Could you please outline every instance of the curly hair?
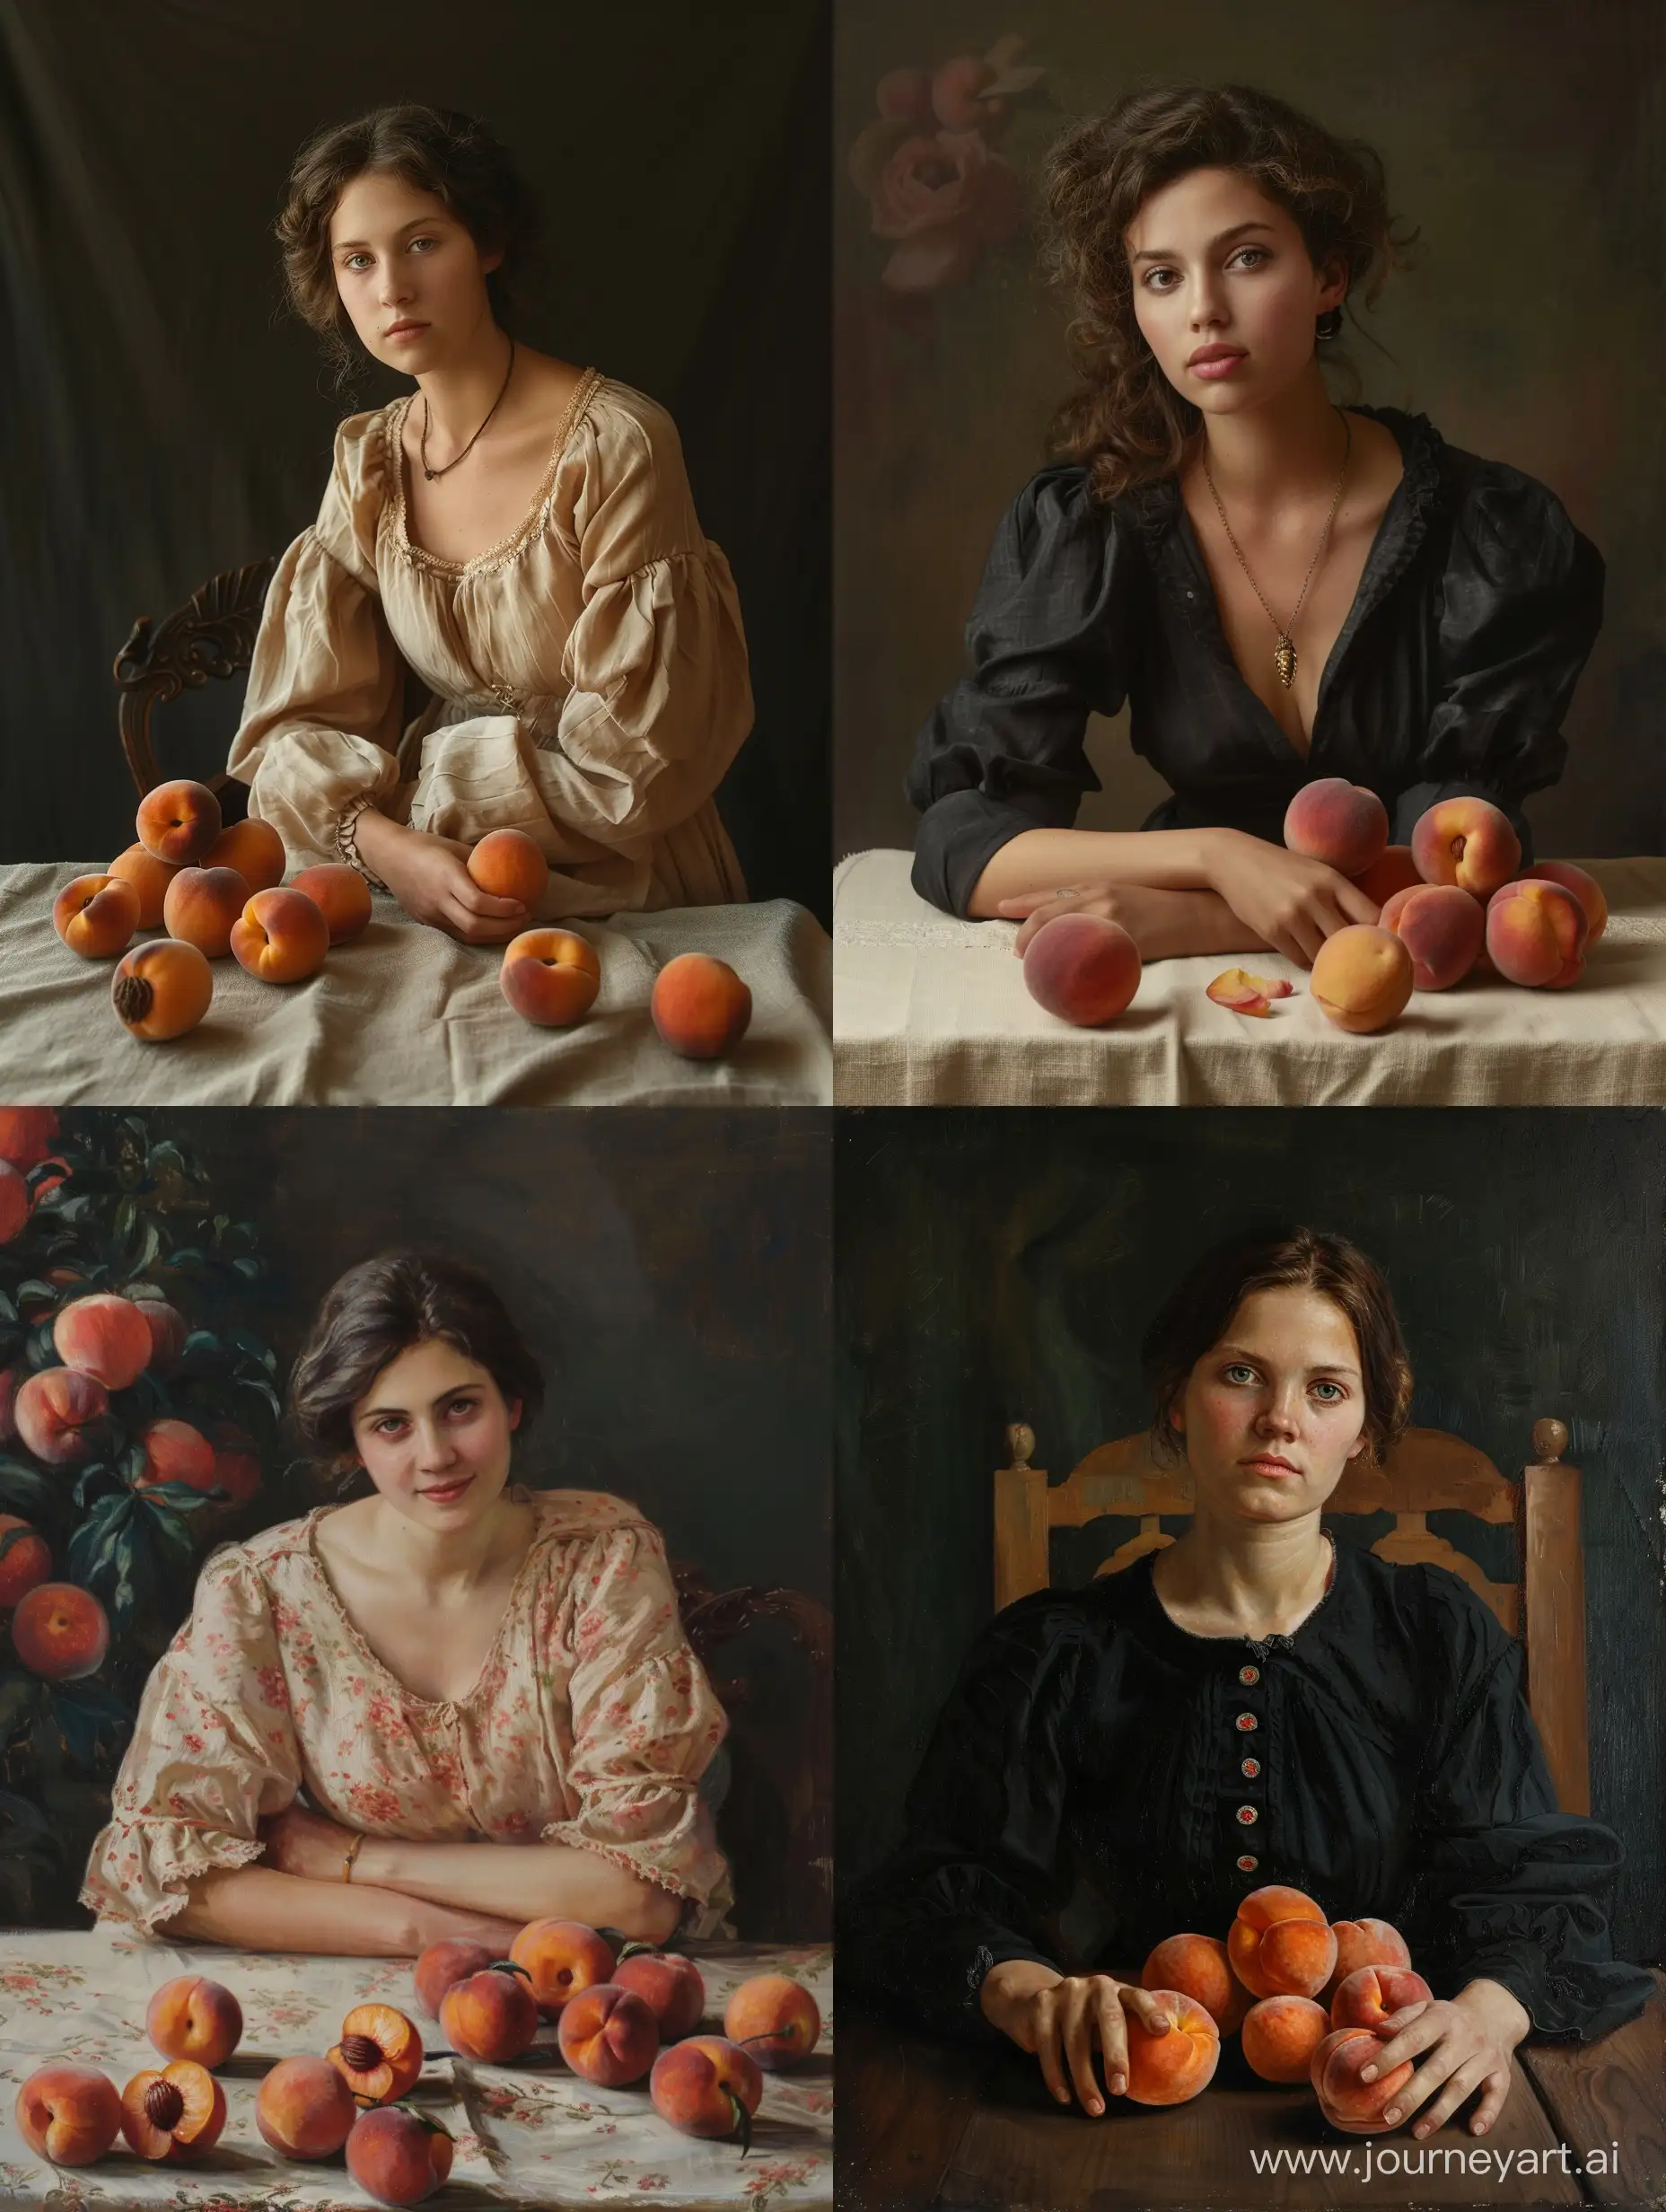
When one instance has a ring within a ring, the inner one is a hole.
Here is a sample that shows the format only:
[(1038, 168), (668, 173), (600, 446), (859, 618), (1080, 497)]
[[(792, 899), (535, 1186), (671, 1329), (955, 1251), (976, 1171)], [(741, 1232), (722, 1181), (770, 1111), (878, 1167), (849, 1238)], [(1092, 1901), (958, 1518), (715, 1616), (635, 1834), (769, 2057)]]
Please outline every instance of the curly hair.
[(1202, 414), (1169, 382), (1138, 328), (1126, 233), (1150, 195), (1199, 168), (1224, 168), (1240, 174), (1293, 217), (1316, 268), (1338, 255), (1347, 267), (1349, 292), (1373, 304), (1390, 268), (1402, 265), (1417, 233), (1400, 231), (1389, 210), (1382, 162), (1367, 144), (1339, 138), (1288, 103), (1249, 86), (1153, 88), (1126, 96), (1106, 115), (1074, 126), (1050, 150), (1046, 176), (1048, 273), (1074, 301), (1067, 339), (1081, 383), (1056, 417), (1051, 444), (1056, 454), (1087, 464), (1095, 496), (1106, 501), (1132, 487), (1175, 475)]
[(338, 395), (346, 391), (362, 360), (335, 277), (329, 239), (330, 218), (346, 185), (365, 172), (390, 173), (441, 199), (469, 232), (481, 253), (501, 251), (504, 259), (485, 278), (492, 313), (504, 326), (538, 233), (535, 202), (506, 149), (484, 122), (460, 111), (405, 102), (379, 108), (348, 123), (327, 127), (310, 139), (294, 158), (274, 231), (281, 249), (286, 295), (292, 310), (322, 339)]
[(1153, 1400), (1152, 1435), (1154, 1455), (1173, 1459), (1180, 1451), (1172, 1420), (1194, 1367), (1223, 1338), (1245, 1299), (1256, 1292), (1289, 1286), (1314, 1291), (1337, 1304), (1353, 1327), (1361, 1356), (1368, 1462), (1381, 1465), (1407, 1425), (1413, 1387), (1412, 1371), (1389, 1286), (1377, 1265), (1353, 1242), (1305, 1226), (1253, 1233), (1217, 1245), (1196, 1264), (1157, 1313), (1142, 1345), (1142, 1361)]

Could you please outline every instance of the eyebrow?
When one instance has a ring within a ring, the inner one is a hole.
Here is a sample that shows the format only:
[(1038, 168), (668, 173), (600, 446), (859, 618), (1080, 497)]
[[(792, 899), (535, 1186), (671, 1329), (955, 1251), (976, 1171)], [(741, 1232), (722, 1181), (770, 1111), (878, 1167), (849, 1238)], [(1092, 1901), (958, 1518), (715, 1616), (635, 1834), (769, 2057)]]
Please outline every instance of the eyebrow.
[[(369, 1408), (354, 1418), (364, 1421), (389, 1418), (409, 1418), (409, 1409), (400, 1406), (385, 1405)], [(431, 1409), (443, 1404), (457, 1396), (481, 1387), (478, 1382), (464, 1382), (441, 1392), (429, 1402)]]
[[(1331, 1374), (1346, 1374), (1359, 1379), (1361, 1373), (1359, 1369), (1346, 1363), (1320, 1362), (1305, 1370), (1311, 1375)], [(1261, 1356), (1250, 1351), (1245, 1347), (1224, 1341), (1218, 1348), (1224, 1354), (1233, 1356), (1250, 1364), (1261, 1364)]]
[[(1211, 250), (1249, 232), (1256, 230), (1271, 231), (1273, 226), (1262, 219), (1251, 219), (1218, 233), (1207, 241), (1206, 250)], [(1175, 259), (1182, 258), (1171, 250), (1143, 250), (1133, 256), (1135, 261)]]
[[(431, 227), (449, 219), (443, 215), (425, 215), (409, 220), (394, 234), (399, 237), (414, 229)], [(332, 251), (364, 248), (372, 242), (364, 240), (341, 240), (332, 243)]]

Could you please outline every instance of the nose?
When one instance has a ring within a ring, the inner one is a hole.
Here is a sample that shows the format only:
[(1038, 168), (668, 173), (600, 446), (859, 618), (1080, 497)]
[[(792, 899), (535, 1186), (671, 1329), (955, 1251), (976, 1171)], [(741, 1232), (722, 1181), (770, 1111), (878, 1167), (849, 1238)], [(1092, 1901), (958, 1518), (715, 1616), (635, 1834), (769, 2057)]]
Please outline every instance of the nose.
[(1286, 1390), (1272, 1389), (1264, 1400), (1256, 1418), (1256, 1427), (1258, 1434), (1267, 1437), (1292, 1438), (1300, 1432), (1298, 1386), (1293, 1383)]
[(1225, 320), (1223, 297), (1217, 276), (1213, 270), (1206, 268), (1194, 275), (1188, 320), (1194, 332), (1201, 333), (1219, 327)]
[(458, 1456), (452, 1440), (443, 1426), (430, 1420), (424, 1420), (418, 1424), (416, 1434), (418, 1471), (424, 1474), (442, 1471), (454, 1464)]
[(379, 302), (385, 308), (393, 308), (404, 305), (412, 295), (409, 284), (398, 262), (391, 261), (385, 266), (378, 288)]

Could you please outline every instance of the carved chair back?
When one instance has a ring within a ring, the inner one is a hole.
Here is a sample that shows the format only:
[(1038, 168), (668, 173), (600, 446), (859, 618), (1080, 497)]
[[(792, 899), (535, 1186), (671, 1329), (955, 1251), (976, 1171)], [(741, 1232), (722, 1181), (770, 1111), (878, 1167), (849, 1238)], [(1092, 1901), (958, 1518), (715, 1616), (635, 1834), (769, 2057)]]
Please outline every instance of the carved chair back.
[[(226, 680), (250, 668), (262, 606), (276, 560), (270, 557), (213, 576), (154, 628), (150, 617), (140, 618), (116, 659), (113, 671), (119, 696), (118, 729), (123, 753), (140, 798), (160, 781), (151, 725), (153, 708), (212, 680)], [(223, 771), (204, 778), (216, 792), (229, 781)]]

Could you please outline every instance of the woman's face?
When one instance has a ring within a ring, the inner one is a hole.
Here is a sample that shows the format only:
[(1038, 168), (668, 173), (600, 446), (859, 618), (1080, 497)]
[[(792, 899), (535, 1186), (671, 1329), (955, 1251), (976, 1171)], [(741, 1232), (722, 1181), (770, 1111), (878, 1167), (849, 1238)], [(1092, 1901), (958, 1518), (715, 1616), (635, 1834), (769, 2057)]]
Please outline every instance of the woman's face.
[(338, 197), (329, 224), (332, 264), (338, 292), (360, 340), (376, 359), (411, 376), (444, 363), (471, 345), (493, 320), (484, 278), (502, 262), (502, 253), (482, 254), (467, 227), (434, 196), (387, 171), (367, 171), (349, 181)]
[(456, 1527), (487, 1511), (501, 1494), (508, 1478), (512, 1436), (522, 1417), (520, 1401), (506, 1402), (488, 1371), (442, 1339), (418, 1343), (390, 1362), (353, 1409), (353, 1435), (362, 1462), (381, 1497), (414, 1519), (437, 1527)]
[(1323, 275), (1313, 268), (1301, 231), (1290, 214), (1235, 171), (1213, 167), (1191, 171), (1148, 197), (1126, 233), (1136, 320), (1164, 375), (1179, 393), (1207, 414), (1226, 415), (1263, 404), (1287, 386), (1314, 358), (1316, 320), (1346, 295), (1346, 271), (1339, 261)]
[(1363, 1382), (1358, 1346), (1350, 1320), (1332, 1300), (1311, 1289), (1289, 1287), (1257, 1291), (1244, 1297), (1222, 1339), (1194, 1366), (1177, 1416), (1199, 1501), (1230, 1520), (1285, 1522), (1319, 1510), (1335, 1489), (1347, 1463), (1365, 1450)]

